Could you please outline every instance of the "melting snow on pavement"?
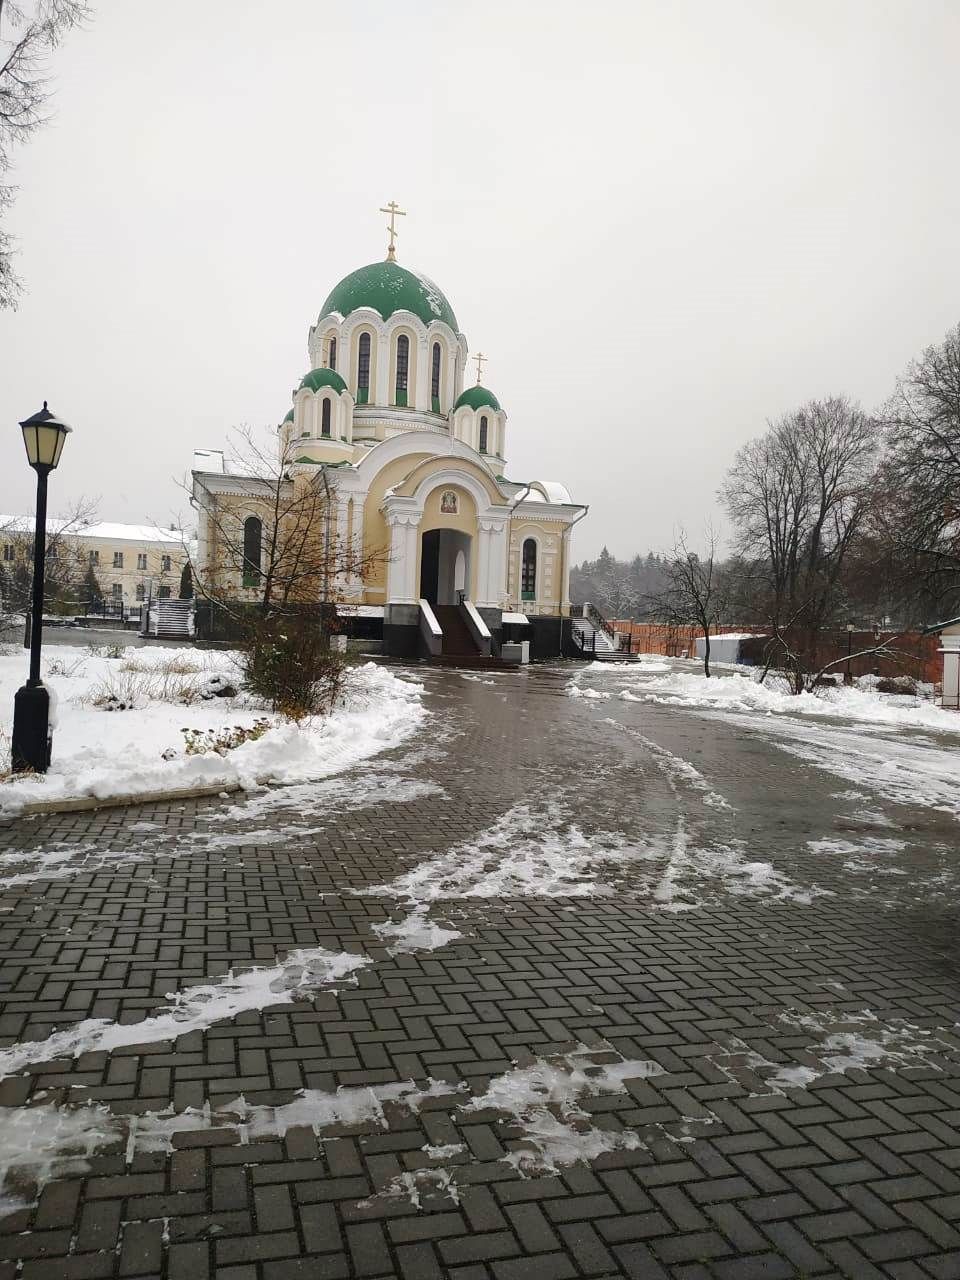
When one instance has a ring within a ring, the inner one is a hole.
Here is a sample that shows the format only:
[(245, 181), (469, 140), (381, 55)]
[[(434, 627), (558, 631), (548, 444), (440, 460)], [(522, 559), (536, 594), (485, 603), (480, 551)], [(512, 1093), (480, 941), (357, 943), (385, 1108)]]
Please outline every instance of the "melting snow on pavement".
[(0, 1051), (0, 1078), (22, 1071), (30, 1065), (94, 1051), (111, 1051), (120, 1047), (173, 1040), (194, 1030), (205, 1030), (217, 1022), (235, 1018), (238, 1014), (307, 999), (341, 979), (356, 981), (355, 971), (372, 962), (366, 957), (314, 948), (290, 952), (284, 962), (269, 968), (260, 968), (238, 975), (229, 974), (217, 982), (190, 987), (167, 996), (173, 1003), (161, 1012), (136, 1023), (122, 1024), (106, 1019), (86, 1019), (43, 1040), (21, 1043)]

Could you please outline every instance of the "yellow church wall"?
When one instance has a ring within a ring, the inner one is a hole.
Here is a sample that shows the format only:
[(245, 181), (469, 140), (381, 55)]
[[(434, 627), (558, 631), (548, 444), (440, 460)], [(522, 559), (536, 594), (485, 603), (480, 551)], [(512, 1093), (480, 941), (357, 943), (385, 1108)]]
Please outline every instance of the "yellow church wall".
[(374, 550), (382, 549), (384, 553), (372, 567), (364, 584), (364, 603), (383, 604), (385, 600), (387, 573), (387, 555), (389, 551), (390, 537), (388, 526), (380, 510), (387, 489), (398, 485), (413, 466), (430, 456), (426, 454), (413, 454), (398, 458), (384, 466), (373, 479), (364, 504), (362, 527), (364, 556), (370, 556)]
[[(477, 569), (478, 525), (476, 504), (470, 492), (455, 484), (444, 484), (431, 492), (426, 500), (419, 531), (415, 582), (420, 583), (422, 551), (422, 534), (437, 529), (450, 529), (466, 534), (471, 540), (469, 597), (474, 599), (476, 592)], [(458, 513), (441, 512), (441, 499), (444, 492), (454, 492), (458, 498)]]
[(538, 549), (537, 560), (536, 603), (540, 613), (557, 613), (561, 610), (564, 568), (563, 559), (563, 524), (543, 518), (519, 517), (511, 521), (507, 577), (507, 591), (512, 605), (520, 607), (522, 550), (523, 542), (529, 537), (535, 538)]

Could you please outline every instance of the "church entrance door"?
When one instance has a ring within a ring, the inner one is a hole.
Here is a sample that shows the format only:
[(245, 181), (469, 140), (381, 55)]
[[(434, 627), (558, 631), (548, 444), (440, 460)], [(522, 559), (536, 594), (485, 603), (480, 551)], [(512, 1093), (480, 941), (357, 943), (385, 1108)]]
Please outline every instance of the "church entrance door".
[(471, 536), (458, 530), (444, 528), (427, 531), (422, 535), (421, 550), (420, 596), (433, 606), (454, 605), (458, 603), (458, 592), (462, 590), (468, 599), (470, 588)]

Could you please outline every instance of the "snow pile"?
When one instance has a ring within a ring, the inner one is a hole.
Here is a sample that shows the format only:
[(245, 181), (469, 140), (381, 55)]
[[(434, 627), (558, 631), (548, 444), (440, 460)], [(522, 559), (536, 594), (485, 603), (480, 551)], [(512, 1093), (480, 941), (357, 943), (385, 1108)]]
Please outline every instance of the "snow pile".
[(646, 678), (642, 667), (632, 669), (635, 677), (626, 690), (635, 699), (666, 705), (699, 709), (770, 714), (815, 715), (897, 727), (926, 728), (960, 734), (960, 717), (921, 697), (881, 694), (872, 689), (862, 687), (822, 689), (816, 693), (791, 694), (780, 680), (769, 676), (763, 684), (759, 683), (759, 672), (749, 675), (738, 673), (707, 678), (701, 673), (678, 671)]
[(215, 1023), (235, 1018), (238, 1014), (310, 998), (321, 990), (372, 962), (365, 957), (313, 948), (290, 952), (285, 961), (273, 967), (255, 969), (240, 975), (229, 974), (216, 983), (198, 985), (166, 996), (173, 1003), (165, 1010), (134, 1024), (122, 1024), (106, 1019), (87, 1019), (42, 1041), (24, 1042), (0, 1051), (0, 1078), (22, 1071), (29, 1065), (96, 1051), (112, 1051), (120, 1047), (175, 1040), (188, 1032), (207, 1029)]
[[(265, 734), (221, 755), (211, 751), (195, 755), (184, 755), (183, 728), (220, 731), (236, 726), (250, 728), (266, 714), (250, 702), (218, 697), (183, 705), (182, 696), (199, 698), (214, 676), (235, 679), (234, 659), (229, 653), (161, 648), (130, 649), (121, 660), (56, 645), (47, 647), (45, 680), (59, 703), (51, 769), (44, 777), (22, 776), (0, 784), (0, 814), (14, 814), (32, 802), (92, 797), (105, 799), (199, 787), (254, 787), (268, 783), (303, 782), (326, 778), (406, 739), (423, 719), (422, 687), (372, 663), (348, 670), (343, 698), (333, 713), (298, 726), (269, 715), (272, 725)], [(11, 717), (15, 690), (24, 680), (23, 658), (0, 655), (0, 709)], [(109, 713), (98, 704), (117, 690), (140, 709)]]
[(392, 896), (420, 905), (448, 898), (580, 897), (611, 893), (612, 889), (598, 878), (601, 864), (626, 862), (632, 849), (619, 834), (599, 832), (588, 838), (569, 818), (567, 811), (555, 800), (538, 809), (526, 804), (513, 805), (494, 825), (475, 838), (419, 864), (386, 884), (355, 892), (363, 895)]
[(492, 1079), (485, 1093), (462, 1106), (465, 1112), (492, 1109), (508, 1113), (525, 1130), (520, 1144), (503, 1159), (523, 1175), (559, 1172), (560, 1167), (594, 1159), (607, 1152), (638, 1149), (644, 1145), (636, 1132), (628, 1129), (614, 1130), (593, 1128), (591, 1114), (580, 1105), (585, 1097), (627, 1092), (626, 1081), (665, 1074), (659, 1064), (646, 1060), (627, 1060), (610, 1048), (596, 1050), (580, 1044), (571, 1052), (555, 1060), (537, 1059), (534, 1063)]

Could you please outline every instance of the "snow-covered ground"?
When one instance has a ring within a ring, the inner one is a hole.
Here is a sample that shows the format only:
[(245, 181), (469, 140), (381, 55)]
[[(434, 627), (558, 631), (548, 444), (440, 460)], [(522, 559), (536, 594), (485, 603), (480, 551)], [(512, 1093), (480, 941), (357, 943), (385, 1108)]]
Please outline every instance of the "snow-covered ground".
[[(52, 766), (45, 776), (23, 776), (0, 781), (0, 814), (11, 815), (38, 801), (92, 797), (104, 799), (198, 787), (253, 787), (269, 783), (303, 782), (328, 777), (404, 740), (422, 720), (422, 687), (370, 662), (349, 671), (341, 704), (331, 714), (297, 726), (265, 711), (244, 695), (203, 698), (219, 680), (236, 681), (234, 657), (230, 652), (150, 647), (122, 650), (120, 656), (52, 644), (44, 647), (43, 680), (52, 693), (55, 722)], [(27, 676), (23, 649), (0, 654), (0, 745), (8, 760), (14, 693)], [(238, 725), (247, 730), (264, 718), (270, 723), (263, 735), (220, 754), (210, 751), (187, 755), (184, 729), (218, 733)]]

